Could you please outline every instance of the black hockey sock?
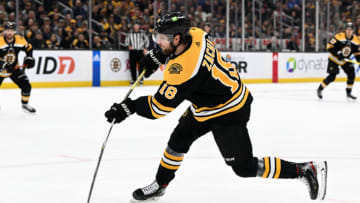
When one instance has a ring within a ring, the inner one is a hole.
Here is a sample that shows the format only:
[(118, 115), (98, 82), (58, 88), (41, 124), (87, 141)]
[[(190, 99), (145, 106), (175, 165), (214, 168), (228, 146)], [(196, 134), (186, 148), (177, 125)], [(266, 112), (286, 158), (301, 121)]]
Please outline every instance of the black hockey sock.
[(178, 153), (167, 147), (160, 162), (160, 164), (156, 175), (156, 179), (159, 184), (160, 185), (164, 186), (168, 185), (171, 180), (175, 177), (175, 173), (179, 168), (184, 157), (184, 153)]
[(297, 167), (295, 163), (282, 160), (280, 158), (272, 157), (264, 157), (263, 159), (259, 159), (258, 171), (257, 175), (258, 177), (267, 178), (272, 178), (276, 179), (281, 178), (297, 178), (298, 176), (298, 171)]
[(351, 94), (352, 90), (352, 88), (347, 87), (346, 89), (346, 93), (349, 94)]

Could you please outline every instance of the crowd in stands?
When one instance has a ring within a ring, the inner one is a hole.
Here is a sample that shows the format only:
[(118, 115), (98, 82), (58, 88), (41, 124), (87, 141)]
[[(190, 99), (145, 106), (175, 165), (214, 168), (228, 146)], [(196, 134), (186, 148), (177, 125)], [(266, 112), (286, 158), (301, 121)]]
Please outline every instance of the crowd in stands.
[[(153, 30), (154, 19), (170, 10), (185, 13), (190, 18), (192, 25), (206, 29), (214, 39), (224, 39), (226, 35), (226, 0), (193, 0), (189, 1), (177, 0), (164, 0), (93, 0), (90, 6), (88, 0), (20, 0), (19, 5), (17, 32), (22, 35), (37, 49), (101, 49), (126, 50), (126, 36), (135, 21), (140, 23), (142, 29), (149, 33)], [(302, 0), (256, 0), (254, 14), (252, 1), (245, 1), (245, 26), (246, 50), (278, 50), (282, 48), (299, 51), (301, 37), (302, 15)], [(360, 2), (351, 0), (323, 0), (320, 6), (321, 19), (326, 19), (327, 14), (326, 5), (330, 3), (330, 33), (321, 32), (322, 45), (330, 37), (341, 30), (342, 25), (347, 19), (351, 19), (357, 28), (356, 33), (360, 35)], [(315, 1), (306, 1), (305, 36), (306, 51), (315, 51)], [(230, 38), (241, 38), (242, 34), (241, 19), (241, 0), (230, 0), (230, 21), (229, 32)], [(16, 20), (16, 11), (15, 0), (0, 0), (0, 32), (3, 28), (4, 22)], [(284, 22), (280, 30), (280, 19), (283, 15), (287, 16), (288, 22)], [(89, 20), (91, 16), (92, 39), (90, 41)], [(278, 38), (286, 39), (285, 44), (278, 44)], [(325, 20), (323, 20), (320, 28), (327, 29)], [(267, 39), (266, 41), (260, 42), (259, 39)], [(260, 47), (255, 44), (262, 43)], [(149, 45), (154, 47), (154, 42)]]

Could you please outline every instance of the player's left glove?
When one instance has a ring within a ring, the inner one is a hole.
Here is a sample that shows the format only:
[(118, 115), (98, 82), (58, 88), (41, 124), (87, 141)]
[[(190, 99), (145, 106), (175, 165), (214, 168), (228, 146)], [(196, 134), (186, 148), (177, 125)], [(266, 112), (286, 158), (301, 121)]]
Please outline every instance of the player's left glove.
[(33, 57), (27, 56), (23, 58), (25, 59), (24, 60), (23, 65), (27, 67), (27, 68), (31, 68), (34, 67), (35, 63), (35, 61)]
[(133, 101), (129, 98), (127, 98), (127, 99), (120, 103), (114, 103), (109, 110), (105, 112), (105, 117), (106, 117), (108, 122), (111, 123), (115, 118), (115, 123), (119, 123), (123, 121), (126, 118), (135, 112), (135, 106), (134, 101)]
[(145, 69), (146, 69), (145, 76), (147, 78), (151, 76), (160, 66), (166, 62), (167, 56), (163, 54), (162, 53), (160, 48), (156, 48), (152, 50), (151, 50), (142, 58), (141, 58), (139, 63), (140, 71), (141, 72)]

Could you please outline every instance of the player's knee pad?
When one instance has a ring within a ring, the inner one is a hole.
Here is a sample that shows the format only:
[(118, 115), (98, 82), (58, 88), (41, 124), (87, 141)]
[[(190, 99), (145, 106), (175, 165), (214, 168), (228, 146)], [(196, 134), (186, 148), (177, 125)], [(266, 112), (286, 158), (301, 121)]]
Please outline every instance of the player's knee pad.
[(32, 88), (30, 83), (25, 83), (21, 85), (20, 88), (22, 92), (22, 94), (26, 94), (24, 95), (29, 94), (30, 94)]
[(326, 82), (330, 83), (334, 81), (336, 77), (336, 74), (329, 74), (326, 79)]
[(31, 92), (31, 90), (32, 88), (30, 83), (28, 82), (24, 82), (19, 85), (19, 86), (21, 90), (21, 94), (27, 96), (29, 96)]
[(254, 177), (257, 175), (257, 171), (258, 165), (257, 167), (258, 162), (257, 158), (255, 158), (251, 159), (242, 161), (238, 161), (235, 163), (231, 165), (231, 166), (233, 170), (236, 174), (237, 175), (241, 177)]
[(350, 72), (347, 74), (347, 78), (348, 82), (346, 83), (350, 84), (353, 84), (355, 79), (355, 73), (354, 72)]

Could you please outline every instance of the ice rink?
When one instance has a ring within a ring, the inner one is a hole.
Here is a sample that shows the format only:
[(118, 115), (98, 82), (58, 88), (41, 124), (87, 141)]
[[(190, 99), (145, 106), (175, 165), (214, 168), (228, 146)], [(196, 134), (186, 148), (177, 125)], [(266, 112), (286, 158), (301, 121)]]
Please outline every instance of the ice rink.
[[(37, 109), (36, 115), (30, 115), (23, 112), (20, 107), (20, 89), (0, 89), (0, 203), (85, 203), (101, 147), (110, 126), (105, 120), (104, 113), (114, 102), (121, 101), (130, 87), (102, 87), (100, 88), (81, 88), (33, 89), (30, 104)], [(257, 157), (276, 156), (291, 161), (327, 160), (329, 167), (327, 196), (324, 202), (335, 203), (360, 203), (359, 175), (360, 167), (360, 103), (347, 101), (345, 97), (345, 82), (338, 82), (330, 85), (324, 92), (324, 99), (320, 102), (314, 93), (319, 83), (275, 84), (247, 84), (254, 97), (251, 118), (248, 128), (252, 141), (254, 153)], [(169, 186), (164, 197), (157, 202), (162, 203), (295, 203), (312, 202), (304, 184), (297, 180), (272, 180), (256, 178), (248, 179), (237, 177), (223, 160), (210, 133), (195, 142), (185, 158), (176, 178)], [(156, 120), (148, 120), (135, 115), (114, 127), (106, 147), (95, 184), (91, 203), (117, 203), (130, 202), (132, 190), (146, 185), (152, 182), (167, 141), (181, 114), (189, 104), (185, 102), (167, 117)], [(134, 89), (131, 97), (153, 94), (158, 87), (142, 86)], [(360, 97), (360, 87), (356, 81), (353, 94)]]

